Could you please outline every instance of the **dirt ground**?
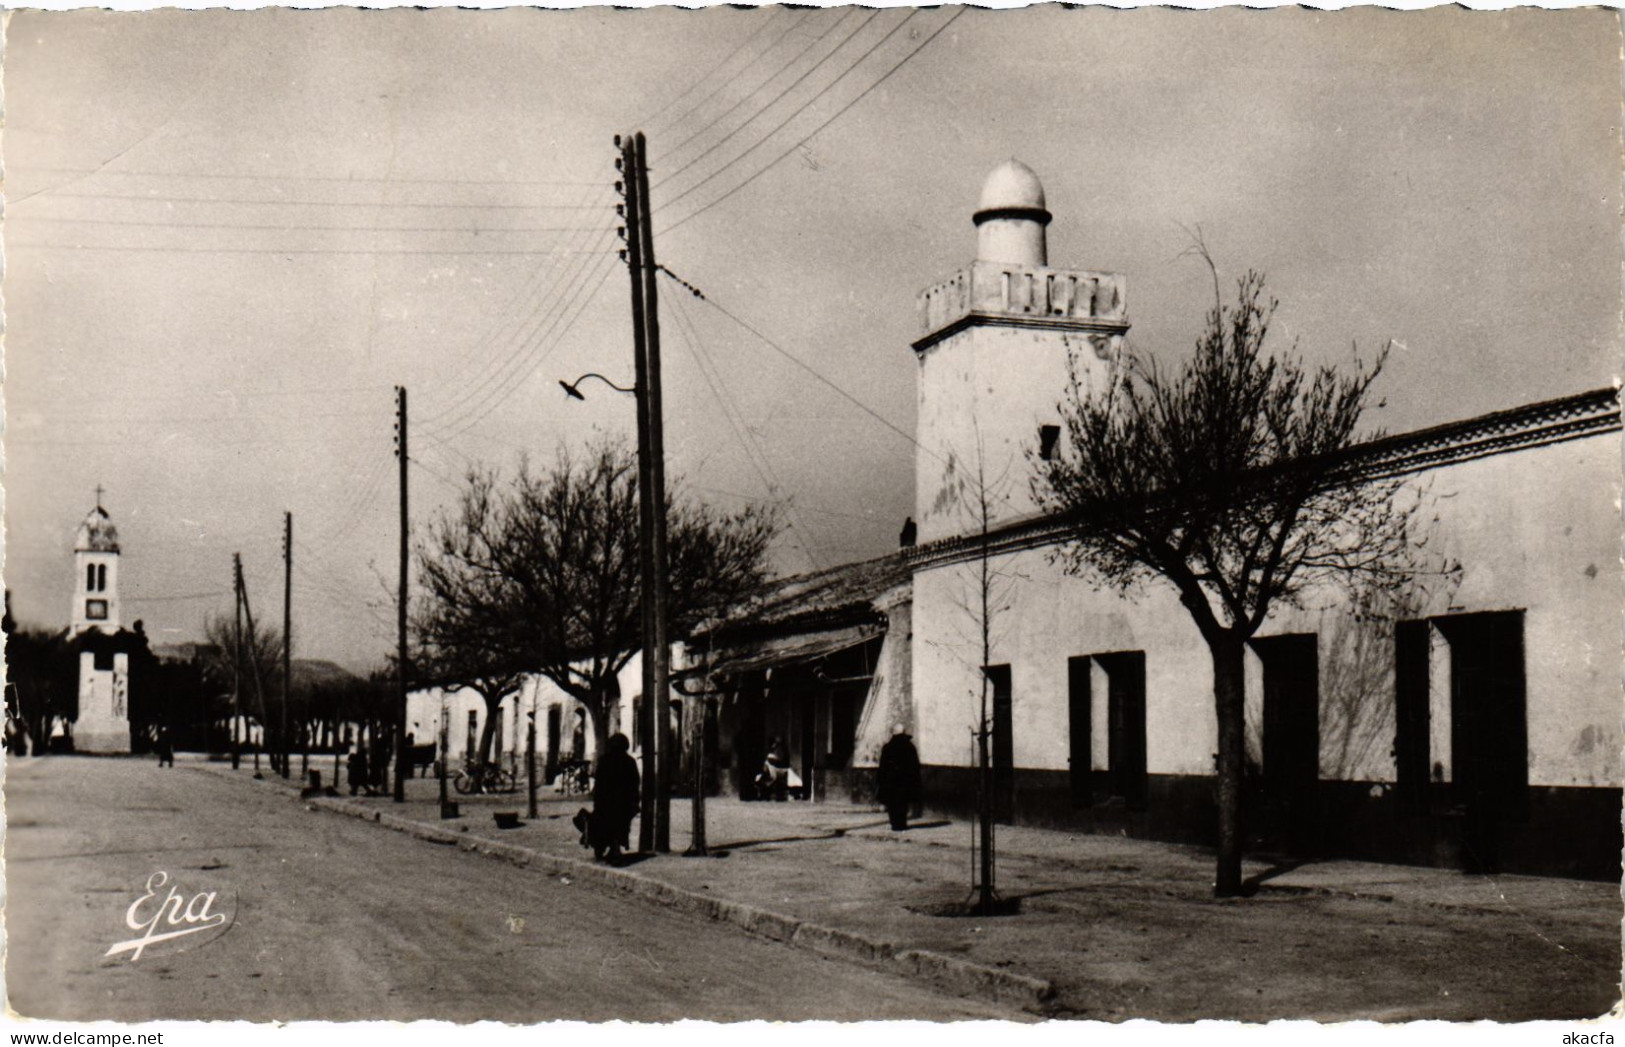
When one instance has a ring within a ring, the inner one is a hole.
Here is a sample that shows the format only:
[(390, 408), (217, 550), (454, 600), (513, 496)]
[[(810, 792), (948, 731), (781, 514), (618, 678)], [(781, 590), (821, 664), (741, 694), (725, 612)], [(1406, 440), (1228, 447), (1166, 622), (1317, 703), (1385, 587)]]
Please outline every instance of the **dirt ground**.
[[(708, 804), (711, 846), (726, 856), (707, 859), (656, 858), (637, 865), (639, 874), (912, 947), (934, 950), (1048, 979), (1058, 987), (1055, 1015), (1108, 1020), (1147, 1018), (1176, 1022), (1210, 1019), (1534, 1020), (1597, 1017), (1620, 1000), (1622, 904), (1618, 885), (1551, 878), (1468, 876), (1456, 871), (1346, 862), (1314, 862), (1277, 874), (1263, 861), (1250, 862), (1245, 872), (1264, 881), (1256, 897), (1221, 901), (1211, 898), (1212, 857), (1200, 849), (1138, 840), (1013, 828), (1001, 829), (1000, 890), (1021, 902), (1020, 915), (991, 919), (944, 918), (930, 913), (965, 898), (970, 880), (970, 826), (936, 821), (893, 835), (879, 811), (836, 804), (749, 804), (715, 799)], [(488, 811), (525, 806), (520, 796), (461, 798), (467, 830), (563, 855), (585, 857), (567, 820), (582, 801), (544, 796), (538, 820), (511, 832), (495, 833)], [(433, 781), (415, 781), (406, 813), (438, 824)], [(673, 801), (673, 850), (687, 847), (688, 805)]]

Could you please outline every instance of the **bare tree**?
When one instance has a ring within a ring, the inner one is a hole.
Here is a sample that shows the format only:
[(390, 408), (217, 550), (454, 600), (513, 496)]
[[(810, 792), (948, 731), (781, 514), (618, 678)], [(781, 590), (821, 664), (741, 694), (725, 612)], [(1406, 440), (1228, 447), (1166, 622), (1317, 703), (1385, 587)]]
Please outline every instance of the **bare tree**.
[(974, 661), (973, 670), (979, 685), (974, 693), (975, 710), (970, 729), (973, 760), (977, 769), (977, 818), (973, 839), (973, 875), (971, 912), (995, 916), (1002, 908), (997, 892), (996, 822), (1003, 812), (999, 811), (1002, 784), (996, 767), (993, 680), (990, 671), (1002, 633), (994, 627), (1001, 612), (1008, 609), (1020, 575), (1005, 564), (996, 564), (990, 550), (991, 531), (1000, 503), (1009, 503), (1008, 488), (1013, 461), (1000, 462), (997, 476), (989, 477), (986, 443), (979, 425), (972, 419), (975, 461), (967, 464), (952, 455), (946, 460), (941, 490), (952, 493), (957, 513), (967, 526), (966, 534), (974, 533), (979, 547), (970, 576), (952, 602), (960, 613), (956, 620), (969, 626), (969, 632), (955, 627), (960, 641), (952, 646), (959, 652), (970, 651), (972, 658), (959, 657), (962, 662)]
[(436, 685), (449, 692), (466, 689), (480, 695), (487, 712), (476, 756), (481, 765), (489, 761), (502, 701), (520, 688), (527, 670), (527, 643), (521, 627), (522, 597), (497, 566), (499, 560), (489, 544), (493, 536), (489, 523), (502, 509), (492, 500), (499, 496), (494, 474), (470, 473), (456, 517), (440, 521), (431, 533), (432, 550), (419, 549), (419, 577), (423, 596), (413, 623), (416, 648), (412, 661), (416, 685)]
[(47, 753), (51, 731), (56, 720), (71, 722), (78, 716), (79, 656), (65, 630), (51, 631), (45, 629), (18, 625), (10, 614), (8, 590), (3, 621), (6, 644), (6, 709), (8, 722), (14, 717), (30, 741), (33, 755)]
[[(282, 648), (283, 640), (280, 630), (257, 621), (251, 631), (245, 623), (242, 628), (240, 651), (236, 622), (231, 615), (211, 614), (205, 618), (204, 631), (207, 648), (204, 654), (204, 677), (213, 688), (229, 688), (235, 682), (239, 690), (237, 714), (249, 716), (258, 722), (267, 739), (274, 735), (280, 720)], [(280, 753), (281, 745), (272, 745), (270, 749)]]
[[(436, 664), (464, 666), (463, 678), (505, 679), (508, 673), (539, 672), (587, 707), (599, 751), (608, 738), (611, 708), (620, 701), (616, 677), (642, 645), (641, 627), (636, 467), (631, 452), (619, 444), (600, 443), (579, 459), (563, 452), (548, 473), (537, 476), (524, 464), (515, 480), (505, 483), (492, 471), (470, 471), (458, 509), (435, 523), (427, 548), (420, 550), (426, 606), (419, 619), (421, 642), (436, 653)], [(765, 577), (767, 549), (778, 527), (773, 513), (754, 507), (729, 516), (699, 504), (674, 502), (668, 505), (670, 635), (680, 637), (709, 610), (731, 603), (759, 586)]]
[(1125, 591), (1155, 578), (1174, 586), (1211, 653), (1217, 726), (1218, 839), (1215, 894), (1227, 897), (1241, 892), (1241, 799), (1246, 749), (1243, 688), (1244, 648), (1274, 607), (1299, 605), (1306, 591), (1335, 580), (1367, 589), (1403, 585), (1410, 577), (1409, 510), (1395, 500), (1402, 480), (1362, 476), (1355, 453), (1357, 428), (1387, 351), (1369, 367), (1308, 369), (1294, 353), (1277, 357), (1264, 350), (1277, 301), (1264, 295), (1264, 276), (1251, 271), (1239, 281), (1235, 306), (1216, 300), (1190, 359), (1173, 371), (1134, 355), (1103, 397), (1087, 395), (1074, 360), (1069, 391), (1060, 408), (1068, 441), (1049, 461), (1039, 461), (1033, 488), (1042, 505), (1069, 521), (1068, 540), (1057, 553), (1069, 569)]

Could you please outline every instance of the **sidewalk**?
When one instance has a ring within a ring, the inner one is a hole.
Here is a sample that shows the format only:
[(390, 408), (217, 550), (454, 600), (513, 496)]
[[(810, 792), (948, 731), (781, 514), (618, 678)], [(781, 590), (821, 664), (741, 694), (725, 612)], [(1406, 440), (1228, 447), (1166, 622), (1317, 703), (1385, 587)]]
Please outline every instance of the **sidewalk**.
[[(1621, 903), (1618, 885), (1532, 877), (1474, 877), (1447, 870), (1331, 860), (1281, 870), (1249, 861), (1243, 875), (1260, 880), (1257, 897), (1219, 901), (1211, 897), (1212, 856), (1199, 849), (1133, 839), (1001, 826), (998, 831), (999, 893), (1021, 901), (1020, 915), (987, 919), (934, 915), (970, 893), (972, 827), (964, 822), (928, 821), (904, 833), (892, 833), (880, 809), (842, 804), (706, 802), (711, 858), (681, 858), (689, 843), (690, 805), (672, 803), (672, 852), (599, 875), (566, 863), (591, 862), (569, 820), (585, 799), (540, 792), (538, 818), (510, 831), (495, 828), (492, 811), (525, 811), (525, 792), (499, 797), (458, 797), (462, 818), (441, 822), (435, 780), (412, 780), (403, 806), (382, 797), (319, 803), (519, 861), (526, 851), (549, 857), (543, 869), (564, 870), (747, 926), (754, 931), (852, 957), (893, 963), (900, 953), (924, 975), (1067, 1016), (1106, 1019), (1286, 1018), (1503, 1020), (1595, 1017), (1619, 1000)], [(1007, 973), (1005, 979), (978, 978), (979, 971)], [(233, 777), (228, 765), (208, 768)]]

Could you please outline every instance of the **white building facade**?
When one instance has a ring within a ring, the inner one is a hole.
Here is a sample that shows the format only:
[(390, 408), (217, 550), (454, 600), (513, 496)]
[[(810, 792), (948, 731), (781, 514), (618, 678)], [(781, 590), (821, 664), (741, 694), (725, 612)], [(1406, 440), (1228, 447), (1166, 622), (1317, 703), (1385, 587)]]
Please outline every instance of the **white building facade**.
[[(1248, 652), (1248, 825), (1254, 847), (1618, 877), (1621, 837), (1620, 415), (1616, 390), (1606, 389), (1387, 439), (1366, 448), (1371, 476), (1402, 476), (1429, 529), (1429, 553), (1462, 567), (1446, 584), (1421, 584), (1386, 606), (1357, 606), (1339, 591), (1310, 597), (1306, 610), (1273, 614)], [(920, 298), (917, 518), (921, 544), (913, 550), (911, 677), (918, 742), (931, 806), (964, 813), (977, 795), (972, 738), (987, 681), (1000, 808), (1005, 819), (1206, 843), (1215, 836), (1216, 723), (1209, 652), (1172, 586), (1151, 583), (1124, 595), (1068, 573), (1052, 555), (1065, 530), (1037, 512), (1030, 493), (1031, 460), (1053, 448), (1072, 358), (1085, 396), (1109, 386), (1128, 324), (1121, 276), (1049, 267), (1042, 236), (1049, 217), (1036, 176), (1013, 160), (992, 173), (977, 214), (981, 258)]]

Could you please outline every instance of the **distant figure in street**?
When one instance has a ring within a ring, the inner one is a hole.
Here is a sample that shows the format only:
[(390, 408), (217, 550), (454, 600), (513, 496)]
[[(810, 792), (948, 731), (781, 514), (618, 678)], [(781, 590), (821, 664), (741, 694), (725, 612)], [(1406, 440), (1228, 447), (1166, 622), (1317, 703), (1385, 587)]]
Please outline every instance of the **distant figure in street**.
[(782, 802), (787, 800), (790, 783), (790, 763), (785, 744), (782, 738), (775, 737), (769, 747), (761, 776), (764, 795), (770, 795), (774, 801)]
[(887, 810), (892, 830), (901, 831), (906, 829), (909, 811), (919, 800), (921, 788), (921, 773), (919, 757), (905, 724), (895, 724), (893, 737), (883, 746), (880, 754), (877, 778), (877, 793), (879, 801)]
[(609, 737), (604, 751), (599, 757), (593, 784), (593, 809), (589, 825), (590, 840), (595, 857), (602, 859), (607, 852), (611, 862), (618, 862), (624, 849), (630, 850), (630, 823), (639, 810), (640, 778), (637, 762), (630, 754), (630, 744), (625, 735), (617, 732)]
[(357, 795), (358, 791), (365, 793), (368, 788), (368, 770), (366, 754), (363, 746), (358, 741), (355, 748), (350, 754), (347, 760), (348, 778), (351, 796)]
[(158, 757), (158, 767), (166, 766), (174, 767), (174, 758), (173, 745), (167, 727), (159, 727), (154, 740), (154, 750)]

